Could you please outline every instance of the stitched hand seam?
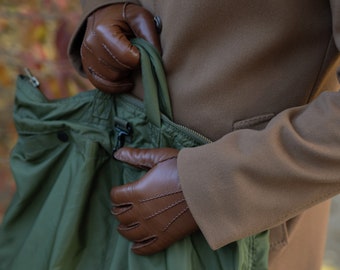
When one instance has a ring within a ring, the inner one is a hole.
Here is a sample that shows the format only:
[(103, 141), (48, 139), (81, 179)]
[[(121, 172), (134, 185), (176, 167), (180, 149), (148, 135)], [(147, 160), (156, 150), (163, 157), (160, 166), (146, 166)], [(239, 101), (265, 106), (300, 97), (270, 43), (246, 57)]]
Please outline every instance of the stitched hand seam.
[(179, 200), (160, 210), (159, 210), (151, 215), (147, 217), (143, 218), (146, 220), (148, 220), (168, 210), (174, 207), (183, 202), (185, 202), (185, 199), (180, 199), (182, 200)]
[(119, 68), (115, 68), (115, 67), (109, 64), (103, 59), (99, 57), (98, 60), (98, 61), (106, 67), (113, 71), (118, 72), (120, 72), (120, 69)]
[(101, 44), (104, 49), (108, 52), (112, 59), (122, 66), (126, 68), (131, 70), (133, 69), (132, 67), (125, 64), (118, 60), (112, 53), (104, 43)]
[(167, 231), (172, 224), (182, 215), (186, 212), (187, 212), (189, 208), (187, 207), (189, 206), (186, 207), (171, 220), (167, 225), (167, 226), (164, 227), (163, 232)]
[(147, 202), (149, 201), (164, 197), (180, 193), (182, 192), (180, 189), (179, 191), (175, 191), (166, 193), (159, 194), (154, 196), (155, 197), (151, 197), (144, 199), (138, 201), (141, 203)]
[[(92, 48), (91, 50), (85, 42), (81, 45), (83, 45), (82, 48), (86, 48), (89, 52), (90, 53), (93, 55), (95, 54), (93, 53)], [(83, 57), (84, 57), (82, 52), (81, 55)]]

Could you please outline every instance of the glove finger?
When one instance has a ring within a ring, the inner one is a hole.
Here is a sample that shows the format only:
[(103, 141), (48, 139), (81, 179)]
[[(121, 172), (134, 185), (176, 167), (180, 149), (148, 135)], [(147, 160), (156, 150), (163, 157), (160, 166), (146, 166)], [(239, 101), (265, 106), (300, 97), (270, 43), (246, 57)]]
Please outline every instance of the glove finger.
[(97, 11), (88, 17), (87, 21), (87, 25), (84, 42), (90, 48), (103, 59), (107, 60), (109, 64), (123, 70), (131, 70), (136, 68), (139, 64), (140, 55), (137, 47), (133, 46), (129, 40), (132, 36), (131, 30), (127, 24), (121, 20), (111, 18), (120, 17), (121, 15), (121, 10), (114, 7), (105, 7)]
[(134, 84), (129, 81), (130, 80), (118, 81), (112, 82), (104, 79), (93, 74), (93, 73), (90, 75), (86, 74), (88, 78), (95, 87), (104, 92), (112, 94), (116, 94), (125, 92), (129, 92), (133, 87)]
[(164, 241), (160, 243), (159, 238), (156, 236), (152, 236), (145, 238), (138, 241), (134, 241), (134, 243), (131, 249), (135, 254), (142, 255), (151, 255), (161, 251), (165, 249), (173, 243), (171, 242), (164, 242)]
[(101, 37), (102, 42), (101, 44), (103, 56), (108, 63), (112, 66), (125, 71), (130, 71), (136, 69), (139, 65), (140, 58), (140, 54), (138, 48), (133, 45), (132, 44), (127, 37), (117, 25), (113, 25), (115, 26), (111, 26), (110, 34), (102, 34)]
[(141, 255), (150, 255), (161, 251), (167, 248), (174, 243), (179, 241), (198, 230), (197, 224), (193, 220), (190, 213), (189, 216), (186, 211), (183, 216), (180, 220), (175, 221), (176, 224), (172, 224), (170, 229), (170, 227), (163, 231), (158, 233), (160, 234), (156, 238), (156, 236), (141, 240), (137, 241), (135, 239), (132, 249), (134, 253)]
[(156, 243), (158, 238), (157, 236), (150, 236), (143, 239), (137, 240), (139, 241), (134, 241), (134, 243), (131, 249), (135, 254), (142, 255), (151, 255), (163, 249), (165, 249), (165, 247), (162, 248), (157, 245), (155, 245), (155, 241)]
[(141, 9), (138, 5), (127, 5), (123, 14), (124, 18), (127, 22), (134, 33), (136, 37), (142, 38), (151, 43), (161, 54), (161, 47), (160, 40), (157, 29), (155, 24), (153, 15), (145, 9)]
[[(88, 27), (86, 35), (81, 47), (81, 56), (83, 68), (88, 78), (94, 86), (103, 91), (111, 93), (119, 93), (129, 91), (133, 88), (134, 84), (131, 75), (131, 68), (123, 65), (113, 57), (106, 47), (92, 30), (91, 32)], [(88, 19), (88, 24), (91, 25), (93, 18), (93, 16)]]
[(123, 213), (117, 214), (117, 211), (119, 211), (119, 209), (114, 209), (114, 206), (111, 210), (111, 212), (114, 216), (119, 222), (119, 226), (120, 228), (128, 230), (133, 228), (136, 225), (134, 224), (138, 224), (138, 216), (137, 216), (133, 214), (129, 211)]
[(138, 167), (147, 168), (151, 168), (160, 162), (164, 161), (168, 159), (176, 157), (178, 153), (178, 150), (173, 148), (166, 148), (144, 149), (124, 147), (117, 150), (114, 155), (116, 159), (134, 166)]
[(126, 35), (125, 31), (128, 31), (128, 26), (123, 23), (118, 21), (113, 22), (106, 20), (100, 21), (101, 24), (95, 23), (96, 19), (101, 14), (93, 14), (87, 18), (87, 26), (83, 42), (83, 46), (101, 61), (106, 62), (107, 66), (116, 68), (117, 70), (130, 71), (136, 68), (139, 63), (139, 50), (131, 44)]
[(150, 233), (138, 222), (135, 222), (128, 225), (126, 225), (120, 224), (117, 229), (120, 234), (127, 239), (131, 241), (140, 241), (140, 239), (145, 239), (150, 237)]
[(131, 90), (133, 88), (134, 84), (129, 78), (120, 80), (113, 80), (115, 81), (108, 80), (102, 75), (92, 68), (87, 68), (89, 69), (85, 69), (85, 72), (87, 77), (94, 86), (104, 92), (111, 93), (118, 93), (127, 92)]
[(122, 222), (125, 223), (129, 223), (133, 221), (124, 221), (120, 218), (125, 214), (130, 212), (133, 207), (133, 204), (131, 203), (123, 203), (121, 204), (113, 204), (111, 209), (111, 213), (115, 216)]
[[(116, 93), (121, 92), (128, 91), (132, 88), (134, 84), (132, 79), (129, 75), (129, 73), (118, 72), (112, 68), (105, 67), (102, 63), (98, 63), (97, 58), (92, 54), (88, 52), (86, 48), (83, 45), (81, 50), (82, 54), (82, 63), (87, 77), (91, 82), (94, 86), (103, 91), (111, 93)], [(125, 77), (121, 76), (124, 75)]]
[[(118, 80), (126, 74), (131, 72), (133, 68), (122, 64), (116, 59), (104, 44), (98, 48), (98, 47), (93, 49), (94, 46), (85, 41), (82, 44), (80, 52), (82, 63), (87, 67), (91, 67), (96, 69), (98, 73), (102, 74), (102, 76), (108, 79), (113, 80)], [(87, 40), (90, 38), (88, 36)]]
[(113, 205), (113, 208), (117, 208), (117, 209), (113, 210), (112, 211), (118, 215), (118, 214), (122, 214), (125, 212), (123, 211), (118, 209), (119, 208), (123, 208), (123, 209), (127, 211), (133, 209), (133, 200), (132, 202), (133, 194), (133, 186), (132, 188), (133, 183), (129, 184), (127, 184), (119, 186), (116, 186), (111, 189), (110, 194), (111, 201)]
[(120, 223), (121, 227), (129, 227), (133, 226), (130, 224), (136, 224), (141, 218), (139, 214), (132, 204), (119, 204), (121, 205), (114, 204), (112, 208), (111, 207), (111, 212), (114, 216)]

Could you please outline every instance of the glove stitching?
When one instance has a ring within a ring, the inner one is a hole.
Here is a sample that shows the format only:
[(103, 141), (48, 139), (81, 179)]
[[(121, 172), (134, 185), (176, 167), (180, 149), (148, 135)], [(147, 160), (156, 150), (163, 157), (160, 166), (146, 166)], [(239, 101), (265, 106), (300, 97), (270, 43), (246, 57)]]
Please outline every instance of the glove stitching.
[[(98, 60), (98, 61), (105, 66), (110, 69), (114, 71), (116, 71), (119, 69), (115, 69), (112, 65), (111, 67), (105, 60), (100, 57), (96, 59)], [(93, 56), (93, 51), (87, 44), (83, 43), (83, 47), (89, 51)], [(83, 51), (84, 50), (80, 50), (80, 54), (82, 58), (84, 58)], [(100, 78), (106, 79), (103, 76)], [(91, 66), (92, 70), (94, 69)], [(99, 74), (95, 72), (95, 73), (98, 74), (99, 77)]]
[[(124, 83), (120, 82), (112, 82), (102, 75), (100, 73), (96, 72), (92, 66), (90, 66), (89, 65), (88, 70), (93, 77), (97, 77), (103, 80), (101, 83), (107, 86), (112, 87), (129, 86), (134, 84), (131, 83), (127, 83), (129, 82)], [(82, 60), (83, 59), (85, 58), (83, 50), (86, 49), (90, 54), (94, 55), (93, 51), (89, 48), (87, 44), (83, 43), (80, 52)], [(107, 67), (114, 71), (116, 71), (114, 68), (105, 62), (100, 58), (98, 58), (99, 61)]]
[(116, 68), (105, 61), (103, 58), (99, 57), (98, 60), (99, 62), (109, 69), (116, 72), (120, 72), (120, 69), (118, 68)]
[(179, 191), (175, 191), (166, 193), (163, 193), (156, 195), (155, 196), (144, 199), (139, 200), (140, 203), (144, 203), (150, 201), (160, 198), (176, 194), (181, 193), (183, 192), (180, 189)]
[(186, 207), (173, 218), (168, 224), (164, 227), (163, 232), (167, 231), (172, 224), (182, 215), (189, 210), (188, 206)]
[(128, 69), (132, 70), (134, 69), (130, 66), (123, 63), (116, 58), (108, 48), (106, 44), (103, 43), (101, 44), (102, 46), (108, 53), (114, 61), (115, 61), (122, 66)]
[(102, 75), (101, 74), (96, 72), (92, 66), (88, 67), (88, 69), (92, 75), (100, 78), (107, 81), (107, 78), (106, 78)]
[[(87, 32), (89, 37), (91, 35), (96, 36), (96, 32), (92, 29), (94, 28), (95, 14), (92, 14), (87, 20), (87, 22), (85, 34), (85, 36)], [(89, 38), (86, 38), (82, 44), (85, 47), (94, 55), (93, 51), (88, 46), (86, 42), (86, 40)], [(91, 33), (88, 33), (89, 32)]]
[(148, 220), (156, 216), (157, 216), (162, 213), (182, 203), (183, 202), (185, 202), (185, 199), (180, 199), (182, 200), (178, 200), (174, 202), (166, 207), (157, 211), (149, 216), (144, 218), (144, 220)]
[[(85, 47), (93, 56), (94, 54), (91, 48), (89, 47), (88, 46), (85, 42), (81, 45), (84, 45), (82, 47), (84, 48)], [(83, 56), (83, 55), (82, 54), (82, 56)]]

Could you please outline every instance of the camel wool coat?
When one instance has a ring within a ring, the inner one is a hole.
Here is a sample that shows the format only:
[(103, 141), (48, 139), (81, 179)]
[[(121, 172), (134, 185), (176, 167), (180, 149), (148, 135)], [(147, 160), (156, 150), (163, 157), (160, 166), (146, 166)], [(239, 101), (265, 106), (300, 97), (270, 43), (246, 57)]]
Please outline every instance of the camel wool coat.
[[(271, 246), (269, 265), (271, 270), (319, 270), (322, 262), (329, 208), (329, 199), (340, 192), (340, 94), (336, 91), (336, 75), (335, 68), (340, 46), (340, 0), (253, 0), (209, 1), (205, 0), (167, 1), (131, 1), (142, 6), (161, 18), (162, 28), (160, 35), (163, 50), (162, 55), (167, 75), (175, 121), (199, 132), (213, 140), (213, 143), (194, 148), (181, 150), (178, 159), (178, 167), (181, 185), (191, 212), (212, 249), (217, 249), (240, 238), (266, 230), (270, 230)], [(86, 17), (97, 8), (122, 1), (108, 0), (82, 0), (83, 18), (69, 47), (69, 53), (75, 67), (81, 71), (81, 65), (79, 52), (86, 25)], [(142, 99), (141, 83), (138, 79), (133, 93)]]

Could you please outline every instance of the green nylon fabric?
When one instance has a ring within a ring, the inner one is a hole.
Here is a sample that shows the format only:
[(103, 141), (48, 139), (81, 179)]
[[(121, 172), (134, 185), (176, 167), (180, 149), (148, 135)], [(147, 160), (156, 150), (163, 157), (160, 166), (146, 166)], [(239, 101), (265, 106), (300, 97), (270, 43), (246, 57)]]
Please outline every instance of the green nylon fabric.
[[(151, 256), (138, 256), (131, 252), (131, 243), (119, 235), (116, 230), (118, 223), (110, 212), (111, 205), (109, 194), (111, 188), (139, 179), (146, 172), (119, 162), (112, 158), (112, 150), (117, 143), (118, 133), (115, 127), (118, 118), (129, 122), (133, 131), (131, 136), (126, 137), (125, 145), (133, 147), (150, 148), (169, 146), (177, 148), (192, 147), (209, 142), (202, 137), (170, 121), (171, 110), (167, 110), (168, 117), (162, 114), (160, 121), (156, 116), (151, 123), (148, 114), (159, 111), (159, 107), (142, 102), (127, 94), (114, 96), (95, 90), (84, 92), (70, 98), (48, 101), (41, 92), (31, 85), (27, 77), (19, 76), (17, 82), (14, 117), (19, 136), (18, 141), (11, 154), (11, 167), (17, 186), (17, 190), (0, 228), (0, 270), (24, 270), (29, 269), (40, 270), (85, 270), (89, 269), (112, 270), (179, 270), (183, 269), (202, 270), (230, 270), (267, 269), (269, 243), (267, 232), (251, 236), (228, 245), (216, 251), (212, 251), (200, 231), (176, 243), (164, 251)], [(136, 42), (143, 55), (151, 54), (150, 58), (154, 57), (159, 58), (147, 45), (137, 40)], [(157, 97), (160, 101), (158, 106), (164, 108), (169, 105), (167, 98)], [(151, 60), (152, 76), (156, 76), (154, 67), (160, 68)], [(143, 73), (150, 73), (150, 67), (145, 67), (142, 62)], [(164, 84), (163, 78), (154, 85)], [(154, 100), (158, 93), (149, 95)], [(144, 91), (158, 91), (152, 88)], [(149, 105), (149, 112), (145, 108)]]

